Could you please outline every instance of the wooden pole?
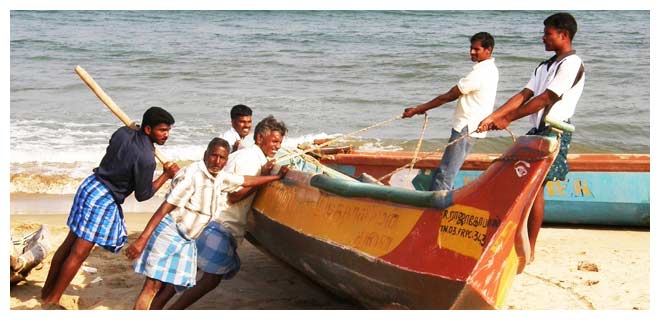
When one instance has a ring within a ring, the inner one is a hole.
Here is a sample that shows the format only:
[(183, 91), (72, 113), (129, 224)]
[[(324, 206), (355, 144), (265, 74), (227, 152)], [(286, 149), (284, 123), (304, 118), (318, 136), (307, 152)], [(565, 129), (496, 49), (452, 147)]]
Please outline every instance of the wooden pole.
[[(113, 114), (127, 126), (136, 130), (140, 130), (136, 123), (129, 117), (123, 111), (104, 91), (82, 67), (76, 65), (75, 71), (83, 81), (105, 105)], [(157, 148), (154, 148), (154, 154), (157, 159), (163, 164), (167, 162), (167, 160)]]

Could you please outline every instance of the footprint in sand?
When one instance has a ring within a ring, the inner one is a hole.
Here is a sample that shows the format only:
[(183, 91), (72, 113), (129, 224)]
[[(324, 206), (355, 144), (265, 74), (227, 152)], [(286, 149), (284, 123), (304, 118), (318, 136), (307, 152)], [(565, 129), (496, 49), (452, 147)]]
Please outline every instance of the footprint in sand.
[(134, 286), (134, 282), (129, 283), (125, 278), (115, 277), (114, 278), (110, 278), (104, 279), (104, 282), (106, 286), (117, 289), (130, 288)]

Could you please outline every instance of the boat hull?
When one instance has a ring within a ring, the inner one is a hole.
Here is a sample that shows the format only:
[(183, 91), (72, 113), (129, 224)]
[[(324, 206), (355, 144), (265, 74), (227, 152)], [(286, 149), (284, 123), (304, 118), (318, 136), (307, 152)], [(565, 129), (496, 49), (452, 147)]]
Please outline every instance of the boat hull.
[[(464, 282), (450, 280), (405, 270), (360, 254), (354, 251), (298, 232), (269, 218), (258, 210), (253, 210), (249, 217), (248, 240), (256, 246), (262, 248), (267, 245), (266, 252), (299, 271), (340, 297), (373, 309), (449, 309), (465, 286)], [(477, 299), (471, 307), (478, 309), (491, 308), (485, 301)]]
[(359, 182), (352, 178), (323, 169), (324, 175), (314, 171), (314, 162), (295, 163), (284, 179), (263, 186), (255, 198), (247, 222), (247, 238), (256, 245), (336, 293), (370, 308), (401, 309), (493, 309), (502, 307), (516, 274), (522, 272), (530, 256), (526, 225), (527, 215), (558, 150), (558, 140), (548, 137), (524, 137), (473, 182), (457, 190), (436, 192), (412, 190)]

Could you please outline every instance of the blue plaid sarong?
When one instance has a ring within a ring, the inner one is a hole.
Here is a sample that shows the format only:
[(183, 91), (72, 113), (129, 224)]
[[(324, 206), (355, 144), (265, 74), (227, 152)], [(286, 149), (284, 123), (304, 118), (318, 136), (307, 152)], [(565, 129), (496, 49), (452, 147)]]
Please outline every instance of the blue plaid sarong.
[(147, 277), (174, 285), (175, 289), (179, 292), (196, 284), (197, 252), (195, 241), (187, 238), (184, 233), (180, 232), (171, 216), (167, 214), (163, 218), (148, 241), (146, 246), (139, 258), (134, 262), (134, 271)]
[(127, 232), (122, 210), (120, 206), (115, 202), (109, 189), (98, 180), (94, 175), (91, 175), (82, 182), (78, 189), (73, 202), (67, 222), (67, 225), (78, 237), (96, 244), (111, 252), (116, 253), (124, 246), (127, 241)]
[[(570, 143), (572, 139), (572, 132), (563, 132), (560, 137), (560, 149), (558, 154), (555, 160), (552, 164), (550, 169), (544, 180), (545, 182), (559, 180), (563, 181), (566, 180), (566, 176), (570, 170), (568, 165), (567, 158), (568, 151), (570, 147)], [(535, 135), (556, 137), (557, 133), (553, 132), (548, 128), (545, 130), (539, 131), (534, 128), (528, 132), (527, 135)]]
[(238, 255), (236, 251), (237, 247), (236, 241), (228, 230), (220, 224), (214, 221), (207, 226), (196, 240), (196, 244), (198, 252), (198, 257), (197, 262), (198, 268), (207, 273), (223, 275), (223, 279), (231, 279), (239, 271), (241, 263)]

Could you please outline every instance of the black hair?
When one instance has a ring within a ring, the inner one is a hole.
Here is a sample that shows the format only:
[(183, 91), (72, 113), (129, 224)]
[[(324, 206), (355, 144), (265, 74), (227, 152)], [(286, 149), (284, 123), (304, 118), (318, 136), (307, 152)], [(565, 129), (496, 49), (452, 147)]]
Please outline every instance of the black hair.
[(232, 150), (231, 149), (228, 142), (225, 140), (221, 138), (217, 137), (214, 137), (209, 143), (207, 147), (207, 151), (210, 150), (211, 150), (216, 147), (221, 147), (228, 151), (228, 152)]
[(484, 49), (493, 48), (494, 48), (495, 42), (493, 37), (490, 33), (486, 32), (478, 32), (471, 37), (470, 42), (471, 43), (476, 42), (474, 41), (479, 41), (481, 45)]
[(155, 107), (151, 107), (144, 112), (141, 124), (142, 131), (147, 126), (153, 128), (159, 124), (164, 123), (170, 125), (174, 124), (175, 120), (171, 114), (165, 110), (159, 107), (153, 106)]
[(284, 122), (276, 120), (272, 115), (270, 115), (260, 121), (256, 126), (254, 132), (254, 139), (256, 143), (257, 136), (261, 134), (263, 135), (267, 134), (272, 131), (278, 131), (283, 137), (287, 132), (288, 130)]
[(238, 104), (238, 105), (233, 106), (230, 112), (231, 119), (234, 120), (240, 117), (248, 116), (252, 116), (252, 110), (247, 106), (242, 104)]
[(574, 36), (577, 31), (577, 23), (574, 17), (570, 13), (562, 12), (551, 15), (544, 20), (544, 26), (548, 27), (552, 27), (560, 30), (564, 30), (568, 32), (570, 40), (572, 41)]

